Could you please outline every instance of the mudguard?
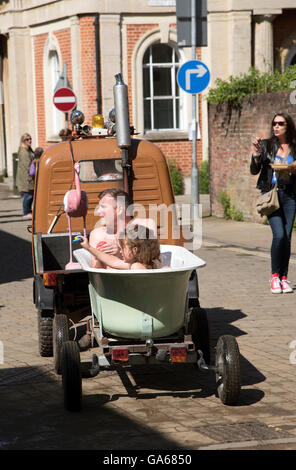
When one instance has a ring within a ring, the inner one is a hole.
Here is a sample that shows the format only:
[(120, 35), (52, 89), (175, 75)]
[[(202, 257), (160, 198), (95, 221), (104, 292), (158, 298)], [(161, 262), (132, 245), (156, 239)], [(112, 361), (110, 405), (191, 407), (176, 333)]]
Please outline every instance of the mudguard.
[(43, 283), (43, 279), (41, 275), (40, 276), (39, 274), (34, 276), (33, 287), (33, 300), (35, 305), (37, 309), (46, 310), (53, 310), (54, 308), (54, 290), (51, 288), (45, 287)]

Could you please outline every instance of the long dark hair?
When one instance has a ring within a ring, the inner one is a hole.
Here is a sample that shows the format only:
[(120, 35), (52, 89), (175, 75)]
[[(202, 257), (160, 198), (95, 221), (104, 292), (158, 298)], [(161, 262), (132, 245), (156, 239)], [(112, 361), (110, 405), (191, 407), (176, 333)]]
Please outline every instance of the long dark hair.
[(157, 267), (156, 261), (160, 261), (160, 249), (159, 242), (154, 232), (148, 228), (137, 224), (135, 224), (126, 228), (124, 232), (120, 234), (119, 241), (122, 250), (126, 242), (132, 253), (134, 247), (136, 250), (133, 256), (130, 262), (133, 263), (139, 262), (146, 265), (147, 269), (152, 269)]
[(273, 124), (275, 117), (280, 116), (286, 121), (286, 138), (290, 148), (294, 155), (296, 154), (296, 129), (294, 121), (290, 115), (286, 113), (282, 112), (279, 112), (274, 115), (272, 120), (271, 123), (271, 136), (268, 140), (268, 145), (267, 147), (268, 151), (272, 151), (274, 144), (278, 144), (276, 145), (279, 146), (279, 139), (274, 135), (273, 128)]

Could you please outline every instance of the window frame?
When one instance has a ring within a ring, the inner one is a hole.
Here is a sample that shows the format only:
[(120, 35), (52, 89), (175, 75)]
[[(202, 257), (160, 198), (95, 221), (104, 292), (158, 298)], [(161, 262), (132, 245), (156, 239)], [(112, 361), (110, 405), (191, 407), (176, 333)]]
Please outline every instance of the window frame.
[(132, 103), (133, 119), (134, 126), (141, 137), (153, 140), (163, 140), (178, 139), (183, 140), (188, 138), (188, 130), (187, 126), (188, 114), (188, 100), (184, 91), (180, 89), (179, 94), (180, 105), (179, 128), (177, 129), (164, 130), (145, 132), (144, 127), (144, 109), (143, 76), (143, 61), (144, 55), (149, 46), (159, 42), (168, 45), (176, 50), (180, 67), (187, 59), (183, 49), (178, 48), (177, 43), (177, 36), (175, 28), (170, 27), (164, 41), (160, 28), (158, 28), (150, 31), (141, 37), (134, 49), (132, 59), (132, 89), (133, 99)]
[[(176, 71), (181, 66), (180, 59), (180, 55), (177, 48), (169, 44), (164, 44), (159, 41), (152, 44), (147, 48), (143, 58), (142, 69), (143, 67), (143, 87), (144, 85), (144, 69), (148, 69), (150, 95), (149, 97), (145, 97), (143, 92), (143, 112), (145, 108), (145, 101), (150, 102), (150, 115), (151, 129), (145, 129), (145, 118), (144, 121), (144, 131), (145, 133), (161, 131), (180, 131), (180, 93), (177, 95), (176, 78)], [(155, 100), (171, 100), (172, 104), (172, 115), (173, 127), (165, 127), (159, 128), (155, 127)], [(171, 89), (171, 94), (163, 95), (154, 95), (154, 71), (157, 69), (169, 69), (171, 82), (170, 81)], [(168, 62), (153, 62), (153, 57), (152, 50), (155, 45), (163, 45), (161, 44), (171, 47), (171, 60)], [(147, 51), (149, 55), (149, 62), (144, 65), (144, 57)], [(177, 125), (177, 121), (179, 121), (179, 125)], [(177, 119), (177, 113), (179, 114)], [(175, 60), (177, 56), (177, 61)]]

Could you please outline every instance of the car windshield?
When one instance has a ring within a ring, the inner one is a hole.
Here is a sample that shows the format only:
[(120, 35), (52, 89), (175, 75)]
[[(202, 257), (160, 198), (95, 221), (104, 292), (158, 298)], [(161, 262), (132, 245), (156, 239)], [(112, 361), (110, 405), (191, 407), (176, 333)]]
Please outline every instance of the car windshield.
[(121, 159), (97, 159), (95, 160), (79, 161), (80, 169), (79, 178), (81, 182), (91, 182), (114, 181), (123, 180), (122, 172)]

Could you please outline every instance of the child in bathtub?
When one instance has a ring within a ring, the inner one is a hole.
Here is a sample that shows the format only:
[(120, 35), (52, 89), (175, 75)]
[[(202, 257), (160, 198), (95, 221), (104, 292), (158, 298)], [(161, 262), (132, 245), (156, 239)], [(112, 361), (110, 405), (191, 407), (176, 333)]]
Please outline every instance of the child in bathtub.
[(136, 224), (126, 228), (124, 232), (120, 234), (119, 241), (123, 259), (120, 259), (116, 256), (108, 254), (89, 245), (87, 238), (81, 236), (82, 239), (81, 246), (87, 250), (96, 258), (110, 268), (123, 270), (150, 269), (156, 269), (161, 268), (160, 253), (159, 243), (154, 233), (149, 228)]

